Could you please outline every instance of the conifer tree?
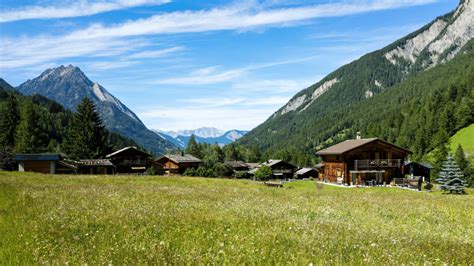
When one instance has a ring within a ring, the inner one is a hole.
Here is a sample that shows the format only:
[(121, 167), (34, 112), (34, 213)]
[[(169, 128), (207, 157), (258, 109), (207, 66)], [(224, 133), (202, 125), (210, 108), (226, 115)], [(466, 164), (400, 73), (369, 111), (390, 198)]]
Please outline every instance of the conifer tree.
[(185, 151), (186, 153), (194, 156), (200, 158), (204, 157), (203, 156), (202, 152), (201, 147), (197, 141), (194, 135), (191, 135), (190, 139), (189, 140)]
[(48, 135), (42, 127), (42, 117), (40, 114), (40, 110), (33, 105), (30, 101), (27, 101), (22, 109), (20, 117), (22, 118), (18, 126), (15, 139), (16, 143), (15, 150), (19, 153), (33, 153), (44, 152), (48, 143)]
[(15, 166), (14, 157), (15, 135), (20, 116), (19, 115), (18, 106), (16, 98), (13, 94), (10, 94), (5, 105), (0, 111), (0, 169), (9, 170), (14, 170)]
[(15, 137), (16, 131), (20, 118), (17, 100), (13, 94), (10, 94), (6, 103), (6, 104), (0, 113), (1, 114), (0, 119), (0, 145), (6, 147), (14, 147), (15, 143)]
[(74, 116), (73, 122), (69, 131), (68, 142), (68, 152), (71, 158), (77, 159), (100, 158), (105, 155), (106, 151), (108, 150), (107, 143), (107, 133), (98, 112), (97, 113), (94, 103), (86, 96), (77, 107), (77, 111)]
[(440, 171), (438, 179), (435, 180), (441, 184), (440, 189), (446, 192), (453, 193), (453, 192), (458, 193), (465, 193), (464, 188), (467, 184), (465, 180), (464, 181), (464, 176), (461, 170), (456, 163), (452, 156), (449, 153), (447, 159), (443, 164), (442, 170)]

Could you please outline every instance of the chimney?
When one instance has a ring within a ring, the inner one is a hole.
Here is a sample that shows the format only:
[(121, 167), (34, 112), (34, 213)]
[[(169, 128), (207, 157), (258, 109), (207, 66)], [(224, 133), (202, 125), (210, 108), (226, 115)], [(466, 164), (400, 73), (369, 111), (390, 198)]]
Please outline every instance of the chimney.
[(357, 132), (356, 139), (359, 140), (361, 139), (361, 133), (359, 132)]

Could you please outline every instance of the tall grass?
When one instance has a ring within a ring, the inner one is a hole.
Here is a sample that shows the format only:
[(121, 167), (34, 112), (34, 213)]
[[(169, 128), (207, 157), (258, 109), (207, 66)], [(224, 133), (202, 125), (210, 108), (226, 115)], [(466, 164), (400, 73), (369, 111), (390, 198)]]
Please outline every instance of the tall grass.
[(229, 263), (301, 264), (340, 263), (416, 263), (449, 263), (474, 264), (474, 200), (472, 189), (467, 196), (417, 192), (391, 188), (344, 189), (326, 186), (319, 188), (311, 181), (291, 183), (291, 188), (269, 188), (249, 181), (175, 177), (135, 177), (53, 176), (33, 174), (0, 173), (0, 264), (55, 264), (74, 263), (102, 264)]

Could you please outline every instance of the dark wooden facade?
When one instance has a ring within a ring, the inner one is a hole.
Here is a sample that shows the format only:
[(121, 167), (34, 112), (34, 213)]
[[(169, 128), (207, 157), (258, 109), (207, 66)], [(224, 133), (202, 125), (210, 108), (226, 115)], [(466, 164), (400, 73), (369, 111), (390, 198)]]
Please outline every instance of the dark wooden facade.
[(169, 174), (182, 174), (189, 168), (197, 168), (203, 163), (200, 159), (195, 157), (191, 155), (164, 155), (155, 162), (163, 166), (163, 169)]
[(84, 159), (77, 162), (77, 173), (81, 174), (102, 175), (111, 175), (115, 174), (115, 167), (110, 160), (106, 159)]
[(153, 160), (151, 155), (145, 152), (139, 150), (135, 147), (127, 147), (110, 154), (105, 157), (111, 161), (115, 168), (116, 173), (145, 173), (149, 167), (153, 165)]
[(270, 160), (262, 164), (263, 165), (269, 166), (272, 170), (273, 174), (272, 178), (275, 179), (292, 179), (294, 176), (297, 167), (293, 165), (282, 160)]
[(404, 160), (411, 152), (407, 150), (386, 142), (379, 139), (374, 138), (372, 139), (364, 139), (350, 140), (340, 143), (316, 153), (322, 157), (324, 164), (324, 170), (321, 176), (322, 181), (334, 183), (342, 183), (350, 185), (381, 184), (388, 184), (395, 178), (403, 177), (404, 171)]
[(404, 166), (404, 174), (422, 177), (424, 182), (431, 182), (430, 177), (431, 169), (433, 169), (433, 168), (430, 164), (426, 163), (408, 162), (406, 162)]

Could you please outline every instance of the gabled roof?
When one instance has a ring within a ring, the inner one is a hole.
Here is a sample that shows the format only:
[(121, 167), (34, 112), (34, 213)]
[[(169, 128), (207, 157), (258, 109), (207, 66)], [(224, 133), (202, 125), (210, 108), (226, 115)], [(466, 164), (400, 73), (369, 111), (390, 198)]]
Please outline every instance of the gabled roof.
[(202, 161), (198, 158), (188, 154), (184, 155), (166, 155), (161, 158), (167, 158), (172, 161), (176, 163), (201, 163)]
[(150, 157), (152, 157), (152, 155), (142, 151), (133, 146), (129, 146), (116, 151), (112, 153), (105, 156), (106, 158), (110, 158), (121, 153), (129, 150), (133, 150), (142, 154), (145, 156)]
[(403, 164), (406, 166), (410, 165), (411, 164), (417, 164), (424, 167), (429, 169), (433, 169), (434, 168), (430, 163), (426, 162), (420, 162), (420, 163), (412, 161), (407, 161)]
[(62, 157), (60, 154), (54, 153), (43, 153), (41, 154), (16, 154), (15, 157), (15, 161), (58, 161), (62, 159)]
[(108, 159), (81, 159), (78, 163), (79, 165), (90, 166), (113, 166), (113, 163)]
[(246, 162), (240, 161), (228, 161), (224, 163), (226, 164), (233, 168), (249, 168), (249, 167)]
[(319, 151), (315, 154), (322, 155), (339, 155), (360, 147), (373, 142), (378, 141), (379, 141), (411, 154), (412, 152), (403, 148), (399, 147), (395, 145), (384, 141), (377, 138), (368, 138), (364, 139), (353, 139), (342, 142)]
[(271, 167), (272, 167), (278, 164), (283, 163), (287, 165), (292, 166), (294, 168), (296, 168), (296, 166), (295, 166), (290, 163), (286, 162), (282, 160), (277, 160), (271, 159), (267, 161), (261, 164), (261, 165), (265, 165)]
[(311, 171), (316, 171), (315, 169), (311, 168), (301, 168), (303, 169), (299, 169), (296, 173), (298, 175), (302, 175), (307, 173)]

